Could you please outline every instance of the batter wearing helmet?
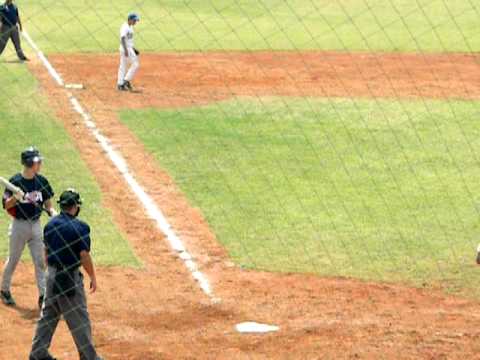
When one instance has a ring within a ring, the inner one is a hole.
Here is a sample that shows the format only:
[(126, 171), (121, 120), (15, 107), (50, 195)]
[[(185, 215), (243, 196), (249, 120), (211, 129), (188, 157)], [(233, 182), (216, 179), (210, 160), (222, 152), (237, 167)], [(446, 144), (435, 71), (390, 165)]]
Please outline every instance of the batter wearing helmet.
[(54, 193), (48, 181), (40, 172), (43, 158), (38, 150), (32, 146), (21, 153), (21, 162), (24, 166), (23, 171), (10, 178), (10, 182), (21, 189), (25, 194), (24, 198), (6, 189), (2, 200), (3, 206), (13, 218), (12, 222), (9, 228), (9, 254), (3, 270), (1, 285), (0, 297), (4, 304), (11, 306), (15, 306), (15, 301), (10, 292), (11, 283), (14, 272), (19, 262), (25, 246), (28, 245), (34, 265), (39, 295), (38, 303), (40, 308), (45, 294), (44, 253), (42, 230), (40, 222), (43, 206), (51, 215), (55, 214), (51, 199)]
[[(134, 46), (134, 27), (139, 20), (140, 22), (140, 17), (134, 13), (128, 15), (127, 21), (121, 26), (120, 33), (120, 63), (118, 73), (117, 89), (121, 91), (132, 91), (133, 89), (131, 82), (139, 68), (139, 53)], [(126, 71), (129, 64), (130, 64), (130, 68)]]

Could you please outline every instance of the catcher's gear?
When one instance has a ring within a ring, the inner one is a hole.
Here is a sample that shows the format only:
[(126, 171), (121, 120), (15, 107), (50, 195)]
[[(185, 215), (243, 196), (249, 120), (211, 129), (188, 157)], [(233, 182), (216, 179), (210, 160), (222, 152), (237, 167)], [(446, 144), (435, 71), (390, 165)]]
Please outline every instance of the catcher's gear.
[(43, 158), (40, 153), (39, 150), (32, 146), (23, 151), (21, 154), (21, 164), (27, 167), (31, 167), (36, 163), (40, 162), (44, 159)]

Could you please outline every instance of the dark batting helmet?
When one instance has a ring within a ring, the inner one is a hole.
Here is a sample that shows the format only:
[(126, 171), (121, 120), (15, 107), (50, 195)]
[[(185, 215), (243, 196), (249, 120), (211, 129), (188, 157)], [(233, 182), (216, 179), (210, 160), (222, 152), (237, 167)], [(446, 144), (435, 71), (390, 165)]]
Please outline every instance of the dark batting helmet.
[(42, 161), (44, 159), (43, 158), (40, 153), (35, 147), (31, 146), (23, 151), (21, 154), (21, 161), (22, 165), (29, 167), (32, 167), (34, 163), (38, 163)]
[(136, 13), (130, 13), (128, 16), (128, 20), (131, 21), (138, 21), (136, 22), (140, 21), (140, 18), (138, 14)]

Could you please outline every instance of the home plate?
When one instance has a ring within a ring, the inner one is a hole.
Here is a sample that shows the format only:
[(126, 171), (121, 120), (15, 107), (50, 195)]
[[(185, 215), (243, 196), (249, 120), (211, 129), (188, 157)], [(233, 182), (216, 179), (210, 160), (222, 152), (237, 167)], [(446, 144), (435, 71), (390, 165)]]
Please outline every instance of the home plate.
[(83, 89), (85, 88), (83, 84), (76, 84), (73, 83), (69, 84), (65, 84), (65, 88), (68, 89)]
[(240, 323), (235, 326), (236, 330), (241, 333), (262, 333), (275, 332), (279, 330), (280, 329), (278, 326), (263, 324), (258, 323), (254, 322), (242, 322), (244, 323)]

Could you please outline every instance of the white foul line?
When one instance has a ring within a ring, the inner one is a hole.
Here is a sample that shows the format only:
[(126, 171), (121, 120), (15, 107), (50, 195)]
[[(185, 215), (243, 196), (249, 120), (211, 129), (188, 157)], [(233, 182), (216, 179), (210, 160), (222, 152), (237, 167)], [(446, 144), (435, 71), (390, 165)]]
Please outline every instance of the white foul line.
[(42, 62), (47, 69), (50, 74), (57, 83), (58, 85), (63, 87), (64, 83), (61, 77), (48, 60), (43, 53), (36, 45), (33, 41), (32, 39), (27, 32), (28, 31), (23, 31), (22, 34), (27, 41), (30, 45), (35, 51)]
[[(214, 295), (208, 280), (204, 274), (199, 270), (197, 265), (190, 254), (184, 246), (181, 240), (177, 235), (160, 209), (154, 201), (137, 181), (129, 168), (128, 164), (123, 156), (118, 151), (114, 150), (110, 140), (102, 134), (100, 130), (96, 125), (91, 115), (87, 113), (76, 97), (68, 91), (65, 92), (74, 110), (83, 118), (85, 126), (87, 127), (106, 153), (109, 158), (122, 175), (132, 190), (144, 206), (147, 213), (152, 219), (156, 221), (158, 228), (162, 231), (171, 247), (177, 254), (191, 273), (193, 277), (198, 283), (203, 292), (215, 302), (220, 301)], [(23, 31), (23, 35), (26, 40), (35, 51), (37, 55), (51, 76), (59, 86), (64, 87), (65, 83), (60, 75), (55, 69), (43, 53), (36, 45), (33, 40), (26, 31)]]

